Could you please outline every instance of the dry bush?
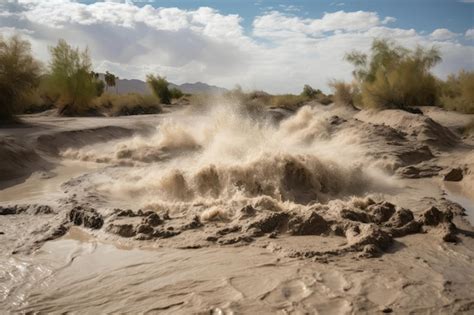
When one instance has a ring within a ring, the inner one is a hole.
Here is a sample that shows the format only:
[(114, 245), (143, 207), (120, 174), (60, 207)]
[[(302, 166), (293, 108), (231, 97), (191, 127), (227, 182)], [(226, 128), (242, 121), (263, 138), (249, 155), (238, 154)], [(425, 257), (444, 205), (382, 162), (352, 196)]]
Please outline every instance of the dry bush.
[(93, 101), (94, 105), (98, 111), (111, 116), (133, 115), (148, 114), (153, 114), (160, 113), (162, 110), (159, 100), (153, 96), (149, 95), (143, 95), (132, 93), (121, 95), (105, 93)]
[(445, 83), (441, 83), (442, 95), (441, 100), (442, 106), (446, 109), (451, 110), (455, 110), (461, 112), (470, 114), (474, 114), (474, 71), (461, 71), (456, 75), (450, 75)]
[(354, 84), (347, 83), (343, 81), (334, 80), (329, 83), (329, 87), (330, 86), (334, 93), (334, 103), (339, 106), (349, 106), (356, 109), (356, 104), (359, 104), (360, 95), (359, 91), (356, 85)]

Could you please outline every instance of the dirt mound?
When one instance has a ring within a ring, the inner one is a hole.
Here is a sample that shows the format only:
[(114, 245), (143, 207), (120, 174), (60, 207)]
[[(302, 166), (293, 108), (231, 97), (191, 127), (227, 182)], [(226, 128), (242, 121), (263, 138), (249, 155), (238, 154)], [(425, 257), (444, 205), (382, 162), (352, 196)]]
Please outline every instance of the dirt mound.
[(381, 111), (362, 111), (355, 115), (355, 118), (374, 124), (383, 124), (391, 127), (407, 135), (407, 137), (413, 138), (420, 142), (439, 148), (450, 147), (454, 146), (459, 140), (457, 136), (447, 128), (441, 125), (427, 116), (409, 113), (401, 110), (383, 110)]

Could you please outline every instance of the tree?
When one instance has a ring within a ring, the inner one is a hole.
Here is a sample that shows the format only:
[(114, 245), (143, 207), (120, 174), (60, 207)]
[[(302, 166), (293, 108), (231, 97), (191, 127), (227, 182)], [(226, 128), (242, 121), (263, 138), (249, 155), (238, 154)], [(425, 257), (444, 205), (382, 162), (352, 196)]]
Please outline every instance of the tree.
[(155, 95), (157, 97), (160, 99), (161, 103), (166, 104), (170, 104), (171, 102), (171, 93), (168, 88), (169, 83), (166, 79), (165, 77), (162, 77), (158, 75), (156, 76), (150, 74), (148, 75), (147, 76), (147, 82), (149, 86)]
[(80, 51), (79, 48), (73, 48), (65, 41), (61, 39), (56, 46), (50, 48), (51, 57), (49, 83), (49, 88), (54, 91), (59, 95), (60, 114), (77, 114), (83, 112), (89, 107), (91, 100), (97, 96), (97, 81), (95, 77), (91, 75), (91, 63), (88, 51), (87, 49)]
[(431, 68), (441, 61), (439, 51), (434, 47), (427, 49), (418, 46), (414, 51), (387, 40), (375, 39), (372, 44), (370, 56), (356, 51), (346, 55), (345, 59), (355, 66), (353, 73), (362, 94), (362, 104), (371, 107), (394, 108), (404, 108), (409, 106), (436, 105), (439, 97), (436, 80), (430, 72)]
[[(104, 78), (106, 83), (107, 89), (108, 91), (108, 87), (116, 87), (116, 82), (119, 78), (113, 74), (108, 71), (106, 71)], [(117, 88), (116, 90), (116, 94), (118, 94)]]
[(18, 35), (5, 40), (0, 34), (0, 120), (13, 120), (15, 111), (21, 103), (25, 96), (33, 90), (39, 83), (39, 79), (41, 72), (41, 66), (39, 62), (35, 60), (31, 54), (31, 46), (29, 42), (21, 39)]

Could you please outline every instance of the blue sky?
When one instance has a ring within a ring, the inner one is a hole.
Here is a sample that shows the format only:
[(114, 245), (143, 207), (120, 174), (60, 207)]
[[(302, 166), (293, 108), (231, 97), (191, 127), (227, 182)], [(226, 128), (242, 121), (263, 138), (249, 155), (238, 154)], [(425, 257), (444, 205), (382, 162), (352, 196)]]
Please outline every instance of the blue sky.
[(62, 37), (75, 46), (89, 47), (95, 69), (99, 71), (109, 70), (124, 78), (144, 78), (147, 73), (158, 73), (177, 83), (201, 81), (229, 88), (239, 84), (248, 89), (262, 89), (272, 92), (298, 92), (305, 83), (327, 90), (327, 82), (332, 79), (351, 80), (351, 66), (343, 61), (344, 53), (356, 49), (367, 52), (374, 38), (390, 38), (409, 48), (419, 45), (439, 47), (444, 61), (433, 70), (441, 78), (460, 69), (474, 69), (474, 0), (341, 0), (337, 1), (217, 0), (194, 1), (190, 0), (111, 0), (103, 2), (84, 0), (0, 0), (0, 30), (2, 34), (19, 33), (31, 41), (34, 53), (47, 64), (49, 47)]

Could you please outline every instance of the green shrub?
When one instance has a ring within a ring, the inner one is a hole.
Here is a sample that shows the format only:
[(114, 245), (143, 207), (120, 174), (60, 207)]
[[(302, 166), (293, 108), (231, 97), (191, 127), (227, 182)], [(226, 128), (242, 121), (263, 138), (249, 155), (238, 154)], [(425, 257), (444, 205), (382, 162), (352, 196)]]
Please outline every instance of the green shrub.
[(76, 115), (89, 111), (91, 102), (98, 94), (98, 85), (100, 80), (96, 79), (94, 75), (91, 75), (91, 63), (89, 54), (87, 49), (80, 51), (79, 48), (73, 48), (65, 40), (59, 40), (57, 46), (50, 48), (51, 57), (50, 68), (50, 73), (47, 79), (48, 83), (49, 95), (58, 95), (57, 102), (61, 114), (68, 115)]
[(18, 112), (23, 101), (29, 97), (39, 83), (41, 68), (40, 64), (32, 57), (30, 43), (17, 36), (5, 39), (0, 35), (0, 120), (14, 120), (14, 114)]
[(173, 89), (170, 89), (171, 98), (174, 99), (179, 99), (184, 96), (184, 94), (180, 89), (176, 88), (171, 88)]
[(474, 71), (460, 71), (457, 76), (455, 75), (450, 75), (446, 81), (440, 83), (442, 92), (441, 102), (443, 107), (449, 110), (454, 110), (470, 114), (474, 114)]
[(168, 87), (169, 84), (165, 77), (157, 76), (155, 76), (151, 74), (147, 75), (147, 82), (156, 97), (158, 97), (163, 104), (170, 104), (171, 102), (171, 93)]
[(408, 106), (438, 105), (439, 101), (439, 89), (435, 77), (429, 72), (432, 67), (442, 60), (436, 48), (426, 49), (419, 47), (414, 50), (410, 50), (385, 40), (373, 40), (370, 57), (357, 51), (346, 55), (346, 59), (356, 67), (353, 73), (359, 85), (362, 97), (362, 105), (373, 108), (404, 108)]
[(114, 116), (130, 115), (151, 114), (161, 113), (162, 109), (159, 101), (156, 97), (149, 95), (144, 95), (133, 93), (120, 95), (105, 93), (93, 101), (97, 111), (107, 115)]
[(318, 89), (318, 90), (313, 89), (311, 86), (306, 84), (305, 86), (304, 84), (303, 90), (301, 94), (301, 96), (305, 97), (309, 99), (313, 99), (317, 97), (318, 95), (322, 94), (322, 91)]

